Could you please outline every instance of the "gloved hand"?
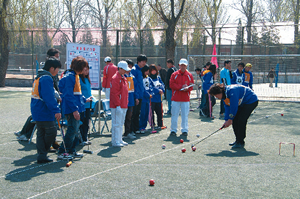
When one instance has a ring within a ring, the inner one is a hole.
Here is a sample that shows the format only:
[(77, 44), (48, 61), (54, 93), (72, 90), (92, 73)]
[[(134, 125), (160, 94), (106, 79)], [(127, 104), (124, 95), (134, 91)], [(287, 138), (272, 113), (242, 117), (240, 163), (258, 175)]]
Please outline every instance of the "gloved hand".
[(106, 92), (106, 89), (104, 88), (102, 88), (102, 92)]

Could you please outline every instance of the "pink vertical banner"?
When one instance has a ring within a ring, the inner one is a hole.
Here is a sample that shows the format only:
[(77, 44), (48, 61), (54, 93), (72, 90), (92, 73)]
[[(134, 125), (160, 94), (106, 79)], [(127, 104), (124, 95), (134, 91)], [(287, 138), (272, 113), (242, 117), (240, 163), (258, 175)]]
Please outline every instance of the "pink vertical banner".
[[(211, 59), (211, 63), (217, 66), (216, 67), (216, 68), (220, 67), (218, 66), (217, 57), (212, 57)], [(217, 55), (216, 50), (216, 44), (214, 44), (213, 51), (212, 55)]]

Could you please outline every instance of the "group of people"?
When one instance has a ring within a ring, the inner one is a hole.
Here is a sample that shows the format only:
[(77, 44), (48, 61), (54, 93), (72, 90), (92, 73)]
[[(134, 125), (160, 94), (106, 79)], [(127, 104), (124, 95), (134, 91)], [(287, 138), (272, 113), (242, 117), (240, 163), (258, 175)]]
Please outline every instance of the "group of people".
[[(110, 57), (105, 57), (106, 66), (103, 71), (102, 89), (105, 93), (106, 99), (110, 99), (110, 104), (112, 119), (112, 147), (122, 147), (129, 144), (122, 139), (135, 139), (137, 134), (145, 133), (148, 123), (152, 130), (164, 129), (162, 102), (164, 94), (168, 102), (168, 109), (167, 114), (171, 116), (170, 136), (176, 136), (178, 129), (178, 118), (181, 113), (181, 132), (183, 136), (188, 136), (188, 119), (190, 103), (190, 94), (193, 89), (194, 83), (193, 75), (187, 69), (189, 62), (185, 59), (180, 59), (177, 70), (172, 59), (167, 60), (168, 72), (153, 64), (147, 65), (147, 55), (140, 54), (135, 65), (130, 59), (119, 62), (115, 67)], [(62, 74), (59, 83), (57, 77), (61, 64), (59, 57), (59, 51), (55, 51), (55, 56), (48, 57), (43, 68), (39, 70), (33, 84), (31, 99), (31, 109), (32, 119), (37, 125), (37, 139), (36, 143), (38, 155), (37, 163), (45, 163), (53, 161), (46, 156), (50, 148), (55, 142), (57, 127), (63, 117), (67, 122), (67, 130), (58, 149), (58, 159), (63, 158), (67, 153), (76, 158), (84, 156), (76, 152), (75, 147), (81, 142), (85, 144), (91, 144), (87, 138), (90, 120), (90, 111), (94, 98), (91, 93), (91, 83), (89, 77), (89, 66), (85, 58), (79, 56), (73, 59), (69, 69)], [(221, 100), (225, 114), (225, 121), (223, 128), (232, 125), (236, 136), (236, 140), (231, 146), (236, 147), (243, 147), (246, 134), (246, 126), (247, 120), (253, 110), (257, 106), (258, 100), (252, 89), (252, 74), (247, 68), (251, 68), (251, 64), (246, 64), (246, 69), (241, 62), (238, 69), (231, 77), (231, 61), (226, 61), (221, 72), (221, 84), (214, 84), (216, 69), (215, 65), (207, 63), (204, 71), (200, 74), (203, 80), (203, 104), (200, 112), (204, 115), (211, 115), (212, 107), (215, 103), (215, 97)], [(237, 86), (230, 86), (234, 81)], [(158, 120), (154, 122), (154, 114)], [(245, 68), (240, 71), (240, 67)]]
[[(111, 57), (105, 57), (106, 66), (104, 67), (103, 74), (102, 88), (105, 93), (106, 98), (110, 100), (110, 105), (112, 116), (112, 146), (120, 147), (128, 145), (122, 138), (135, 139), (137, 134), (145, 134), (148, 122), (152, 130), (160, 130), (166, 128), (163, 124), (163, 113), (162, 102), (165, 91), (169, 109), (167, 114), (172, 115), (171, 135), (176, 135), (177, 129), (177, 122), (180, 110), (181, 108), (182, 120), (181, 130), (183, 135), (188, 135), (188, 121), (187, 121), (189, 110), (190, 91), (193, 89), (190, 85), (194, 84), (193, 76), (187, 70), (188, 63), (186, 59), (181, 59), (179, 63), (180, 71), (175, 68), (173, 60), (169, 59), (167, 61), (168, 71), (164, 71), (160, 66), (158, 68), (155, 64), (147, 65), (148, 60), (146, 55), (141, 54), (137, 58), (137, 63), (135, 64), (129, 59), (119, 62), (117, 66), (111, 63)], [(123, 125), (126, 127), (123, 135)], [(156, 123), (154, 120), (156, 114)]]

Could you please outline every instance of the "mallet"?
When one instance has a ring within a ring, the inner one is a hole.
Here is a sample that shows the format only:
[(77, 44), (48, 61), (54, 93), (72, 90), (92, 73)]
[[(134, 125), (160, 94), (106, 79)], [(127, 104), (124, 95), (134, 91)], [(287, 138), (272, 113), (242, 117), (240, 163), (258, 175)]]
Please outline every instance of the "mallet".
[(196, 143), (191, 145), (191, 149), (192, 148), (196, 145), (208, 138), (219, 131), (225, 127), (223, 126), (217, 130), (209, 135), (205, 137)]

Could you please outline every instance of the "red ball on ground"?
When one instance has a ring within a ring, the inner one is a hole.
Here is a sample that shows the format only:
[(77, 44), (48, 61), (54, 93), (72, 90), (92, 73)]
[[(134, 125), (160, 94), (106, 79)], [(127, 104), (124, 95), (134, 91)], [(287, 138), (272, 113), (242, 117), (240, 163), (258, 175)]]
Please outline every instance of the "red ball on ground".
[(284, 116), (284, 114), (281, 114), (281, 116)]
[(180, 139), (180, 143), (183, 143), (185, 141), (182, 139)]
[(196, 151), (196, 147), (192, 147), (192, 150), (195, 151)]
[(71, 165), (68, 163), (67, 162), (66, 167), (69, 167)]
[(150, 179), (149, 181), (149, 185), (152, 186), (154, 186), (155, 182), (154, 179)]
[(181, 151), (183, 152), (181, 153), (183, 153), (187, 152), (186, 151), (185, 147), (184, 149), (183, 147)]

